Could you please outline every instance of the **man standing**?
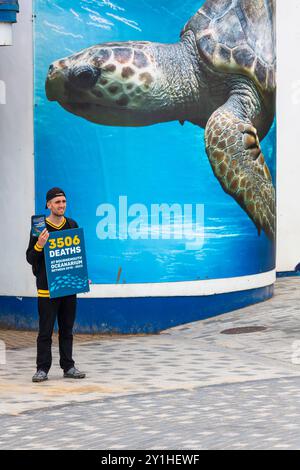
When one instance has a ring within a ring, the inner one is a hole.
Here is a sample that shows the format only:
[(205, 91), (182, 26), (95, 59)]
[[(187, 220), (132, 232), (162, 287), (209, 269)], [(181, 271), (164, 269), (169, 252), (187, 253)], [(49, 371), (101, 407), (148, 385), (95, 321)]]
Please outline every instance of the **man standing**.
[(50, 211), (50, 215), (46, 219), (46, 227), (41, 233), (38, 238), (31, 234), (28, 248), (26, 254), (27, 261), (32, 265), (33, 272), (36, 277), (36, 282), (38, 294), (39, 330), (37, 341), (37, 371), (32, 378), (32, 382), (42, 382), (48, 379), (48, 375), (52, 362), (51, 348), (53, 331), (56, 318), (57, 318), (59, 330), (59, 343), (60, 365), (64, 372), (64, 378), (82, 379), (85, 378), (85, 374), (76, 369), (74, 361), (72, 357), (73, 343), (73, 329), (76, 312), (76, 295), (72, 295), (63, 297), (50, 299), (49, 290), (47, 280), (45, 262), (43, 249), (49, 237), (49, 232), (77, 228), (78, 226), (74, 220), (64, 217), (66, 209), (66, 197), (64, 191), (57, 187), (49, 190), (46, 196), (46, 206)]

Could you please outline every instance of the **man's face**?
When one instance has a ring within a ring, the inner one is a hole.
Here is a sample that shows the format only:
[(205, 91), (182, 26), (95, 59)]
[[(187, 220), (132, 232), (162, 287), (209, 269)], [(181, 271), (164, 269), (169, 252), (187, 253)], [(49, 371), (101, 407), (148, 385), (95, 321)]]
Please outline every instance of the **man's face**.
[(66, 208), (66, 198), (63, 196), (58, 196), (54, 198), (47, 203), (48, 209), (50, 209), (51, 213), (56, 216), (63, 216), (65, 212)]

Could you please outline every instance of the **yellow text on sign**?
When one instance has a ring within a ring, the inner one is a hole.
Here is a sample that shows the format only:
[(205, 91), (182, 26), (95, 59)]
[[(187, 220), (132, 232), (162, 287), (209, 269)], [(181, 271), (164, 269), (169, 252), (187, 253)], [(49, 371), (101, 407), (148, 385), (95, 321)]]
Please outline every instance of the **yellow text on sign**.
[(59, 237), (56, 239), (49, 239), (49, 248), (52, 249), (68, 247), (74, 245), (76, 246), (80, 244), (80, 238), (76, 234), (73, 238), (69, 236), (63, 237)]

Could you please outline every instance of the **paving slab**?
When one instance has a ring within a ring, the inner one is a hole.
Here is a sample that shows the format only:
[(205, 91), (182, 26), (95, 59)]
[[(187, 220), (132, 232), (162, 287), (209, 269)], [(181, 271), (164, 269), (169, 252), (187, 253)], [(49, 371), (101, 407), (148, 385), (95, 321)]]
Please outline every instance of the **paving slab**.
[[(93, 337), (75, 344), (75, 358), (79, 367), (87, 373), (87, 379), (78, 381), (64, 379), (58, 365), (58, 348), (53, 346), (53, 363), (48, 382), (37, 384), (30, 383), (35, 363), (35, 349), (32, 345), (6, 350), (6, 365), (0, 365), (0, 422), (4, 431), (0, 439), (0, 448), (73, 448), (167, 448), (181, 449), (210, 448), (300, 448), (299, 432), (300, 422), (300, 278), (287, 278), (277, 280), (274, 299), (215, 318), (184, 325), (165, 331), (158, 335)], [(247, 334), (224, 335), (224, 330), (264, 326), (265, 330)], [(70, 413), (72, 417), (69, 423), (62, 418)]]

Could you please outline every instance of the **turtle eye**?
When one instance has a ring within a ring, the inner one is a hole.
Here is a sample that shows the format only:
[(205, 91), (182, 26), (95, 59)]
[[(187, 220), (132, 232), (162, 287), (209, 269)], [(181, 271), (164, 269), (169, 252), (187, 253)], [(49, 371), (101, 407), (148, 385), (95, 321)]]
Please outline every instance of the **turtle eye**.
[(86, 90), (94, 87), (100, 75), (100, 70), (97, 69), (91, 66), (78, 66), (72, 68), (69, 74), (69, 79), (71, 83), (74, 87)]

